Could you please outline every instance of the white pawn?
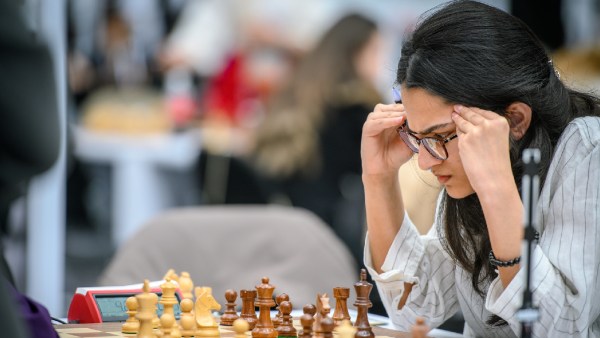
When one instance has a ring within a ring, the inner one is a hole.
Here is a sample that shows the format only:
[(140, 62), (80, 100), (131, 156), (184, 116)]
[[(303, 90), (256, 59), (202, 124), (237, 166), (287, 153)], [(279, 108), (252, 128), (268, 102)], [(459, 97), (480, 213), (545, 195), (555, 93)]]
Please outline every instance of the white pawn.
[(166, 338), (180, 338), (181, 335), (177, 326), (176, 325), (176, 320), (173, 314), (168, 313), (164, 313), (160, 318), (161, 328), (162, 335), (159, 337)]
[(245, 320), (241, 318), (237, 318), (233, 323), (233, 329), (235, 333), (235, 338), (247, 338), (246, 333), (249, 329), (249, 323)]
[(189, 338), (194, 337), (197, 327), (195, 317), (191, 312), (193, 308), (194, 304), (191, 299), (183, 299), (180, 304), (181, 312), (180, 316), (181, 334), (182, 338)]
[(133, 334), (138, 334), (140, 322), (135, 318), (137, 313), (138, 308), (138, 304), (137, 299), (133, 296), (127, 298), (126, 303), (128, 318), (122, 326), (122, 333)]
[(346, 319), (347, 320), (343, 320), (341, 324), (337, 327), (336, 331), (338, 335), (338, 338), (354, 338), (357, 331), (358, 330), (354, 327), (353, 327), (350, 321)]

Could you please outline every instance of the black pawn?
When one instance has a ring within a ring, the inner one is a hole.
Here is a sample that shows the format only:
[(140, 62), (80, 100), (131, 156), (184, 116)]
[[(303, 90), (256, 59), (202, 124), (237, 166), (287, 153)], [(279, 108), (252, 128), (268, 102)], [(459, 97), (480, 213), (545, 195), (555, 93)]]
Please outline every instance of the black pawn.
[(234, 321), (239, 318), (235, 308), (236, 307), (237, 291), (229, 289), (225, 293), (225, 298), (227, 302), (226, 305), (226, 309), (220, 319), (220, 324), (224, 326), (232, 326)]
[(314, 316), (310, 314), (305, 312), (300, 318), (300, 321), (303, 328), (299, 335), (299, 338), (312, 338), (312, 328), (314, 321)]

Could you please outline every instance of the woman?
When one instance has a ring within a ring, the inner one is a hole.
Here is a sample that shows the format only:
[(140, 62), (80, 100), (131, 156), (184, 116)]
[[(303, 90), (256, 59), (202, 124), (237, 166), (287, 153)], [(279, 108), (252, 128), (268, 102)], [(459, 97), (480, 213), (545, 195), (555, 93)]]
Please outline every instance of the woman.
[[(252, 156), (256, 169), (273, 182), (281, 196), (288, 200), (290, 204), (310, 210), (330, 225), (354, 253), (358, 261), (362, 260), (362, 241), (364, 234), (362, 191), (360, 181), (361, 162), (360, 155), (361, 129), (371, 107), (381, 99), (374, 87), (381, 44), (381, 37), (374, 21), (362, 15), (348, 14), (340, 19), (328, 30), (317, 44), (301, 61), (287, 86), (276, 97), (270, 106), (265, 120), (256, 133), (256, 146)], [(347, 208), (356, 213), (348, 218)], [(358, 190), (359, 197), (351, 196)]]
[[(599, 277), (600, 251), (596, 249), (600, 231), (600, 113), (598, 98), (565, 88), (540, 42), (525, 24), (503, 11), (473, 1), (457, 1), (445, 5), (422, 20), (403, 45), (396, 78), (401, 90), (402, 104), (377, 105), (364, 124), (361, 149), (368, 227), (365, 262), (378, 286), (389, 316), (401, 328), (408, 330), (417, 316), (424, 316), (434, 328), (461, 309), (465, 318), (465, 336), (510, 337), (520, 334), (520, 324), (515, 315), (520, 306), (525, 285), (525, 271), (521, 271), (519, 261), (523, 236), (523, 207), (519, 192), (523, 166), (521, 158), (524, 148), (539, 148), (543, 157), (538, 175), (541, 179), (539, 239), (533, 255), (533, 302), (539, 307), (540, 317), (534, 326), (534, 335), (540, 337), (600, 336), (600, 281)], [(420, 237), (405, 213), (396, 179), (397, 169), (411, 157), (417, 151), (419, 167), (434, 173), (445, 188), (438, 201), (436, 221), (428, 235)]]

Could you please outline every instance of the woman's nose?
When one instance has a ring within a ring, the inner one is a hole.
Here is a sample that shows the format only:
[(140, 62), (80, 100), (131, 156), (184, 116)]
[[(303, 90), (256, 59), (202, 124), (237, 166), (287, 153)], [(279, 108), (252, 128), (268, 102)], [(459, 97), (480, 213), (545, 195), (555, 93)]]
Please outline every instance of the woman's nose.
[(418, 162), (419, 168), (423, 170), (427, 170), (431, 169), (432, 166), (440, 164), (440, 163), (444, 161), (439, 159), (435, 158), (421, 143), (418, 155)]

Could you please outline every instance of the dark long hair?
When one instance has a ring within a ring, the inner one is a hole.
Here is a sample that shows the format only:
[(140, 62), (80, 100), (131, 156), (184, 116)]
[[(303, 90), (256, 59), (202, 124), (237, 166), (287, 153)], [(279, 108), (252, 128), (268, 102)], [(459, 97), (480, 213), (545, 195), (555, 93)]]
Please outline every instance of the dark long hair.
[[(454, 1), (437, 8), (423, 17), (410, 37), (404, 42), (398, 68), (396, 81), (408, 88), (419, 87), (450, 102), (482, 108), (504, 115), (507, 107), (514, 102), (523, 102), (532, 108), (531, 124), (526, 133), (520, 140), (511, 140), (510, 152), (513, 174), (518, 187), (522, 178), (523, 164), (520, 156), (525, 148), (539, 148), (542, 155), (539, 176), (543, 184), (556, 145), (562, 132), (570, 121), (579, 116), (600, 115), (598, 98), (567, 88), (560, 80), (542, 44), (529, 27), (520, 20), (499, 9), (473, 1)], [(474, 194), (462, 199), (455, 199), (445, 194), (438, 223), (444, 247), (460, 266), (470, 273), (473, 287), (480, 295), (485, 294), (481, 284), (494, 278), (495, 273), (488, 263), (488, 256), (491, 246), (484, 216), (478, 197)]]

